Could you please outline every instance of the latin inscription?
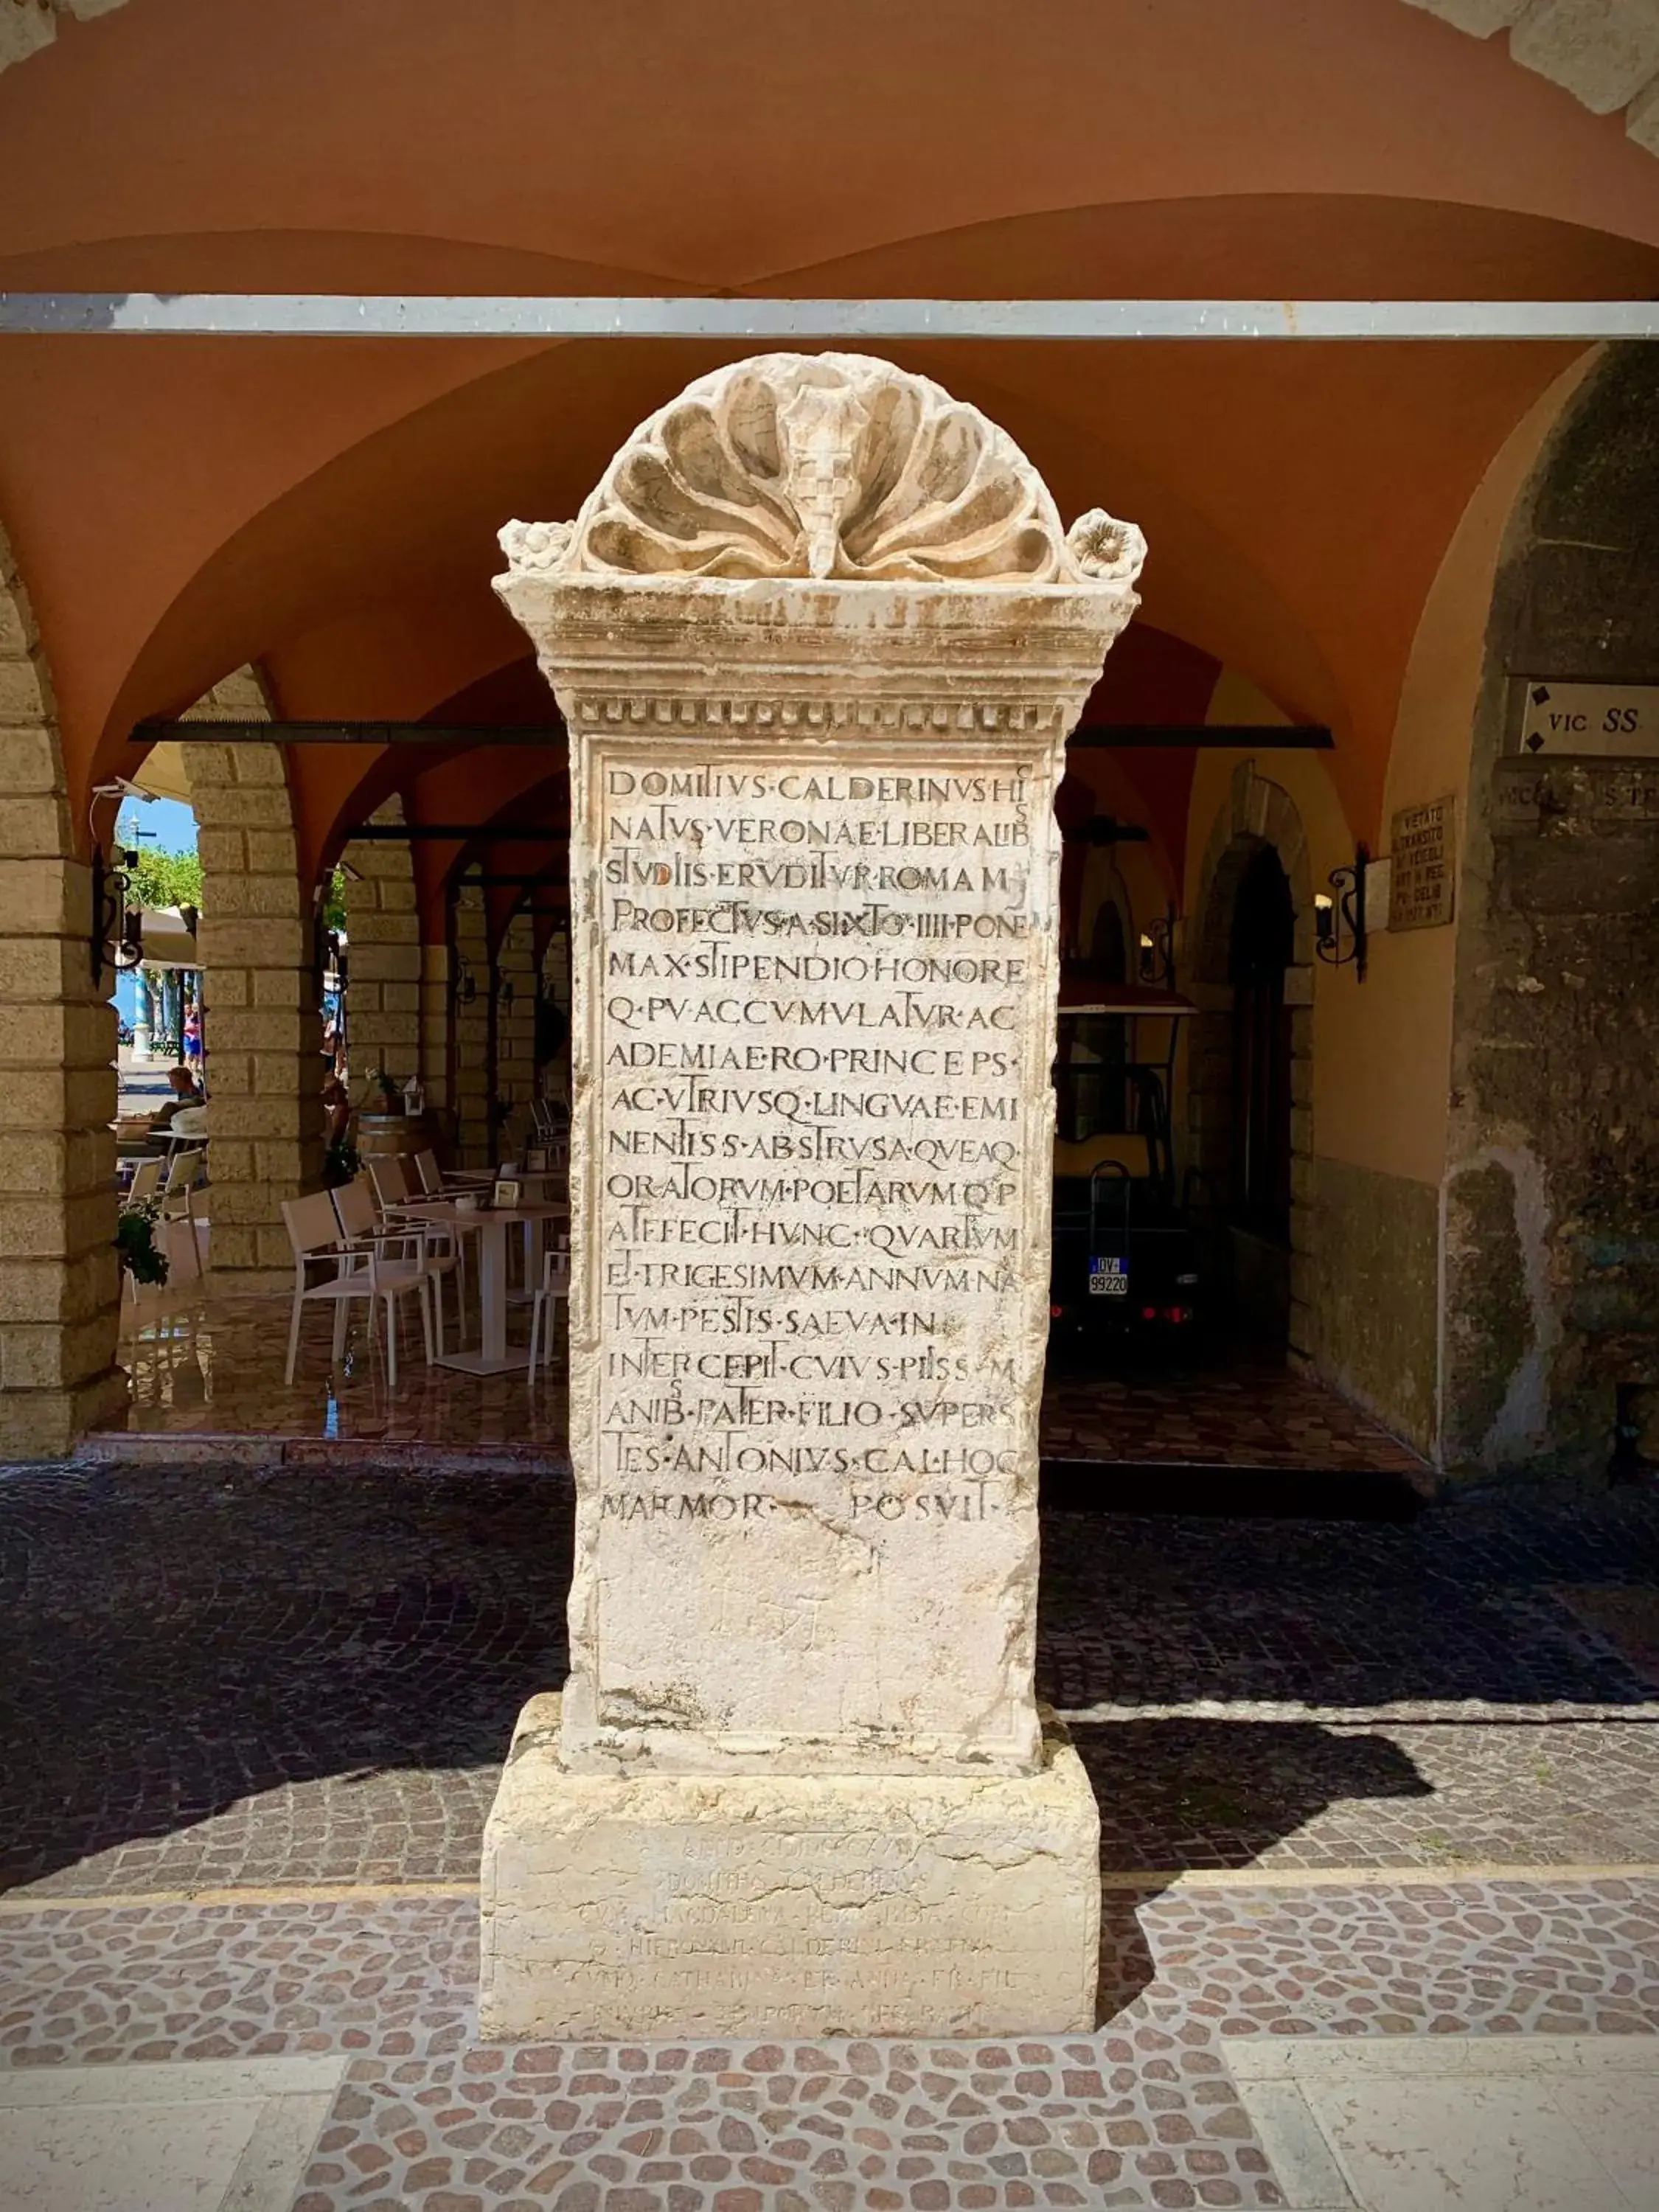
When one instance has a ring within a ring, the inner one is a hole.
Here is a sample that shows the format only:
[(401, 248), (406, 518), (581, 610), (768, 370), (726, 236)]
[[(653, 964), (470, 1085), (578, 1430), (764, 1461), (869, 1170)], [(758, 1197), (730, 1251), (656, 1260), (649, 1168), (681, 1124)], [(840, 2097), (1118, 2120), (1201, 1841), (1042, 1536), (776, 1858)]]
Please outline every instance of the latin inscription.
[(1525, 763), (1500, 761), (1495, 787), (1494, 830), (1500, 835), (1538, 829), (1559, 821), (1581, 820), (1613, 823), (1644, 824), (1659, 821), (1659, 767), (1589, 761)]
[[(1028, 1202), (1028, 1096), (1040, 1091), (1046, 1049), (1048, 845), (1033, 838), (1034, 807), (1049, 804), (1041, 763), (957, 773), (706, 763), (667, 770), (603, 749), (592, 758), (597, 927), (592, 940), (591, 1069), (600, 1097), (590, 1170), (600, 1306), (597, 1418), (599, 1542), (644, 1547), (640, 1571), (688, 1544), (717, 1578), (724, 1547), (849, 1547), (860, 1576), (830, 1598), (785, 1598), (786, 1623), (728, 1607), (731, 1635), (779, 1633), (800, 1648), (866, 1636), (882, 1556), (895, 1544), (957, 1547), (994, 1581), (1028, 1446), (1029, 1355), (1019, 1349)], [(886, 1690), (848, 1690), (825, 1725), (878, 1724)], [(835, 1625), (839, 1598), (862, 1610)], [(813, 1567), (776, 1570), (812, 1585)]]
[(1391, 828), (1389, 928), (1400, 931), (1443, 925), (1453, 919), (1456, 856), (1454, 835), (1455, 800), (1448, 797), (1394, 813)]

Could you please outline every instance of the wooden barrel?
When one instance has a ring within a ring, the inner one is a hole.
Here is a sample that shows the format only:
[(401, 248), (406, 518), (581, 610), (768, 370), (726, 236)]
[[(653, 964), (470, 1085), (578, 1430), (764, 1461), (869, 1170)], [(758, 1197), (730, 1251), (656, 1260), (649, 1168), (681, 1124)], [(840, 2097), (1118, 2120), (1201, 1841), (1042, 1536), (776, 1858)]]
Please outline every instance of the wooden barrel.
[(357, 1151), (362, 1160), (393, 1156), (411, 1158), (423, 1150), (436, 1149), (437, 1132), (434, 1115), (428, 1110), (415, 1115), (360, 1109), (356, 1117)]

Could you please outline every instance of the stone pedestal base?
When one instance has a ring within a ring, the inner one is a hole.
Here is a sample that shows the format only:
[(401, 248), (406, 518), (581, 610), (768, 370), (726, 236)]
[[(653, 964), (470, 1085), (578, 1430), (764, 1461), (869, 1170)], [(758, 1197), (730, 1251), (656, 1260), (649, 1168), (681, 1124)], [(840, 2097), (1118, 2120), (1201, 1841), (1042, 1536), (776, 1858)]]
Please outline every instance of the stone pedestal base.
[(486, 1831), (482, 1871), (481, 2033), (502, 2040), (859, 2035), (971, 2037), (1085, 2032), (1093, 2028), (1099, 1927), (1098, 1814), (1085, 1771), (1058, 1723), (1045, 1713), (1044, 1765), (1033, 1777), (576, 1775), (559, 1761), (560, 1698), (546, 1694), (525, 1707)]

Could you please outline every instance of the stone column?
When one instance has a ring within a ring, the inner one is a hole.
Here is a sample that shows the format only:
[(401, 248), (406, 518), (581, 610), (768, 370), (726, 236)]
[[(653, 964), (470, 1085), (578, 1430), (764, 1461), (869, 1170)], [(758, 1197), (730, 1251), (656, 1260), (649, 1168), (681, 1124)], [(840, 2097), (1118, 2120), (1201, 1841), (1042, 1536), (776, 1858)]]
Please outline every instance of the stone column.
[(0, 1460), (61, 1455), (82, 1431), (119, 1410), (126, 1381), (114, 1364), (121, 1280), (114, 1244), (115, 1025), (109, 969), (95, 981), (91, 966), (91, 869), (77, 856), (51, 689), (26, 597), (3, 537), (0, 542)]
[(568, 1684), (527, 1709), (485, 1838), (482, 2020), (496, 2036), (1020, 2033), (1092, 2026), (1098, 1923), (1097, 1816), (1079, 1761), (1032, 1693), (1037, 1577), (1037, 1423), (1048, 1322), (1059, 838), (1052, 809), (1067, 734), (1133, 607), (1139, 533), (1096, 512), (1065, 536), (1045, 486), (1006, 434), (933, 385), (860, 357), (773, 356), (716, 373), (652, 418), (617, 458), (572, 529), (509, 525), (501, 594), (533, 639), (571, 733), (574, 1074), (570, 1425), (579, 1503)]
[(489, 951), (484, 893), (477, 884), (464, 881), (456, 891), (453, 914), (456, 985), (471, 994), (453, 999), (453, 1082), (459, 1158), (463, 1166), (492, 1165), (495, 1155), (489, 1110), (492, 1012), (492, 969)]
[[(414, 878), (408, 844), (400, 841), (356, 839), (346, 846), (345, 906), (348, 945), (348, 1037), (354, 1097), (361, 1099), (367, 1079), (381, 1068), (404, 1081), (419, 1072), (422, 1055), (422, 957)], [(400, 826), (404, 822), (403, 802), (394, 797), (370, 818), (378, 826)]]
[(211, 1262), (216, 1279), (233, 1278), (238, 1288), (282, 1288), (292, 1284), (292, 1254), (281, 1215), (282, 1201), (319, 1187), (322, 1164), (321, 1034), (313, 897), (300, 877), (286, 763), (279, 744), (192, 744), (186, 749), (204, 877), (204, 909), (198, 938), (204, 967), (205, 1041), (208, 1048)]
[(538, 1072), (538, 1081), (543, 1095), (561, 1101), (568, 1099), (569, 1086), (569, 946), (568, 926), (562, 922), (556, 927), (543, 953), (540, 970), (544, 996), (555, 1009), (560, 1023), (560, 1042)]
[(510, 920), (496, 957), (497, 996), (494, 1082), (497, 1129), (504, 1156), (511, 1156), (522, 1143), (535, 1087), (534, 1043), (535, 1040), (536, 980), (532, 916), (522, 910)]
[(451, 1069), (453, 1019), (450, 949), (447, 944), (422, 943), (420, 949), (419, 1006), (421, 1071), (428, 1106), (443, 1117), (451, 1107)]

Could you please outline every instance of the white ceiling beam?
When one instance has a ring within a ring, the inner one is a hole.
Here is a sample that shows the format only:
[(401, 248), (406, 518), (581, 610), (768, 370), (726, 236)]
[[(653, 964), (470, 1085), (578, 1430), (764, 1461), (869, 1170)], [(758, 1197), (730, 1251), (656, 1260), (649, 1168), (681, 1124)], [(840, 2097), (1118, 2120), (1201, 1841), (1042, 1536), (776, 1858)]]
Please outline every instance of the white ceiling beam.
[(490, 337), (506, 338), (608, 337), (789, 342), (832, 339), (1480, 341), (1597, 341), (1659, 337), (1659, 305), (1652, 301), (1466, 301), (1002, 300), (416, 296), (284, 294), (0, 293), (0, 335), (111, 335), (294, 337)]

